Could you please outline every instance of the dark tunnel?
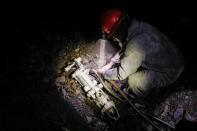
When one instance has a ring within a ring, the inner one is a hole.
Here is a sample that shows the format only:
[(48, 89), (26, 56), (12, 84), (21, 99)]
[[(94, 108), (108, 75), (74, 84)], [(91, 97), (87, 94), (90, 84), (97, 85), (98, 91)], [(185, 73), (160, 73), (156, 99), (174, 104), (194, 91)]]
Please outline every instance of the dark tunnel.
[[(189, 10), (185, 11), (186, 5), (175, 8), (171, 3), (161, 3), (156, 6), (155, 4), (146, 4), (134, 3), (130, 1), (110, 0), (98, 0), (96, 1), (75, 1), (58, 6), (54, 5), (49, 6), (45, 5), (41, 6), (29, 4), (18, 8), (11, 13), (12, 17), (8, 19), (10, 24), (14, 25), (14, 37), (12, 38), (13, 42), (10, 44), (3, 44), (1, 50), (2, 56), (4, 61), (1, 73), (1, 101), (2, 105), (0, 111), (0, 116), (1, 120), (0, 127), (0, 131), (7, 130), (63, 130), (67, 131), (80, 130), (92, 130), (82, 119), (81, 117), (77, 117), (77, 112), (71, 108), (69, 104), (63, 100), (54, 85), (53, 80), (55, 79), (53, 67), (53, 63), (62, 47), (61, 43), (71, 40), (70, 44), (77, 43), (81, 39), (78, 35), (83, 37), (84, 42), (90, 42), (101, 37), (100, 28), (100, 18), (105, 10), (113, 8), (119, 8), (128, 12), (129, 16), (138, 20), (146, 22), (154, 26), (169, 37), (176, 45), (180, 50), (184, 58), (185, 66), (184, 70), (176, 84), (192, 90), (196, 91), (196, 66), (197, 48), (196, 44), (197, 26), (195, 11), (193, 7), (188, 5)], [(75, 47), (75, 45), (66, 45), (69, 47)]]

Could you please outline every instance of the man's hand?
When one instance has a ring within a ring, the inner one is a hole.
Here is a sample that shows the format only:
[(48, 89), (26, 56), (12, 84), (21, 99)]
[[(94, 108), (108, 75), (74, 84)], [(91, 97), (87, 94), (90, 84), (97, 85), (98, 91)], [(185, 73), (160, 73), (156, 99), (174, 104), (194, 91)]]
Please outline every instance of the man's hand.
[(103, 68), (98, 68), (100, 69), (95, 69), (96, 73), (101, 74), (102, 74), (106, 71), (103, 70)]
[(95, 70), (98, 74), (102, 74), (106, 72), (108, 70), (113, 66), (113, 62), (110, 62), (110, 63), (102, 67), (103, 68), (95, 69)]

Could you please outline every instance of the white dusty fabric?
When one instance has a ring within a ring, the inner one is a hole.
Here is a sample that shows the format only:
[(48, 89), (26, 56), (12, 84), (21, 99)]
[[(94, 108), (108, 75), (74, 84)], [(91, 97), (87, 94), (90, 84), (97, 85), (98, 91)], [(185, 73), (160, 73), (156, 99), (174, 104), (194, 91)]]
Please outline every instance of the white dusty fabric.
[[(133, 90), (135, 94), (145, 93), (152, 88), (165, 86), (170, 84), (174, 82), (180, 75), (183, 70), (184, 66), (183, 58), (178, 50), (175, 46), (167, 37), (152, 26), (148, 24), (134, 20), (130, 27), (128, 31), (128, 36), (127, 38), (128, 42), (125, 49), (123, 57), (120, 60), (120, 55), (117, 54), (110, 60), (115, 63), (120, 63), (120, 67), (110, 69), (103, 74), (106, 79), (111, 80), (123, 80), (128, 78), (129, 89)], [(146, 69), (146, 71), (138, 71), (139, 67)]]

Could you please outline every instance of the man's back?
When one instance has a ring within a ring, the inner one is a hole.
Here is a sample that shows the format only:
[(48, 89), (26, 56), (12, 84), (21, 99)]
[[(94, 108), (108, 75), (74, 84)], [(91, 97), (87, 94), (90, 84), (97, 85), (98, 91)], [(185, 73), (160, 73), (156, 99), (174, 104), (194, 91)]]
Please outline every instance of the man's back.
[[(177, 72), (182, 72), (183, 66), (184, 66), (182, 57), (180, 53), (173, 43), (162, 33), (152, 26), (148, 24), (143, 22), (139, 22), (135, 20), (133, 20), (133, 22), (128, 30), (128, 38), (127, 36), (128, 41), (136, 41), (138, 47), (139, 45), (145, 55), (145, 60), (143, 61), (141, 66), (148, 69), (159, 72), (167, 72), (165, 73), (172, 72), (176, 72), (176, 74), (180, 74)], [(130, 45), (129, 44), (133, 44), (133, 42), (129, 42), (127, 46), (126, 51)]]

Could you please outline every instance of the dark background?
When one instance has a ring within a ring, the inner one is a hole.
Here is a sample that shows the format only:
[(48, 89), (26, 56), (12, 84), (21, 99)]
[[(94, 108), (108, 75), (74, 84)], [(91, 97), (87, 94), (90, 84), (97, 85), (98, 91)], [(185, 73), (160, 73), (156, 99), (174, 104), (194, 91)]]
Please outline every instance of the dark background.
[(15, 18), (11, 21), (15, 26), (16, 40), (20, 40), (20, 44), (12, 44), (12, 49), (16, 49), (17, 54), (22, 51), (25, 51), (25, 49), (28, 44), (24, 46), (24, 42), (25, 43), (30, 40), (34, 40), (38, 38), (45, 39), (43, 35), (47, 35), (53, 37), (57, 34), (67, 32), (72, 32), (76, 31), (81, 33), (86, 40), (94, 39), (99, 36), (100, 26), (100, 18), (103, 12), (108, 9), (115, 8), (119, 8), (124, 10), (128, 12), (129, 16), (138, 20), (144, 21), (149, 23), (156, 27), (167, 35), (177, 46), (181, 51), (185, 59), (186, 63), (191, 71), (190, 75), (195, 74), (195, 70), (194, 69), (195, 65), (196, 47), (197, 21), (195, 12), (196, 12), (195, 6), (196, 4), (188, 2), (179, 2), (175, 3), (169, 2), (164, 2), (152, 3), (140, 1), (138, 2), (127, 0), (107, 0), (81, 1), (73, 0), (63, 4), (49, 3), (51, 4), (46, 3), (41, 5), (37, 3), (30, 3), (24, 6), (20, 6), (15, 10), (13, 12)]
[[(15, 8), (9, 7), (11, 15), (8, 15), (9, 24), (13, 25), (14, 37), (9, 39), (14, 40), (9, 44), (3, 44), (1, 52), (4, 60), (1, 72), (1, 91), (1, 102), (4, 105), (0, 106), (1, 114), (1, 121), (0, 130), (5, 130), (14, 129), (19, 130), (29, 126), (40, 127), (41, 130), (46, 128), (50, 124), (37, 118), (33, 118), (31, 114), (36, 107), (32, 107), (26, 104), (23, 96), (29, 89), (29, 83), (25, 83), (23, 80), (28, 77), (20, 66), (24, 64), (25, 59), (30, 55), (28, 51), (31, 45), (33, 45), (44, 50), (49, 50), (47, 49), (55, 46), (53, 42), (59, 34), (78, 32), (83, 35), (83, 36), (87, 42), (99, 37), (99, 33), (100, 23), (99, 24), (100, 17), (105, 10), (113, 8), (118, 8), (126, 10), (131, 18), (144, 21), (149, 23), (156, 27), (167, 35), (177, 46), (180, 50), (185, 60), (185, 68), (181, 78), (182, 85), (197, 89), (196, 88), (196, 65), (197, 50), (196, 43), (197, 27), (195, 4), (187, 2), (188, 3), (173, 3), (169, 2), (149, 3), (127, 1), (119, 0), (103, 0), (81, 1), (80, 2), (75, 0), (68, 3), (60, 4), (50, 3), (23, 3), (12, 6)], [(52, 131), (54, 129), (50, 127)]]

